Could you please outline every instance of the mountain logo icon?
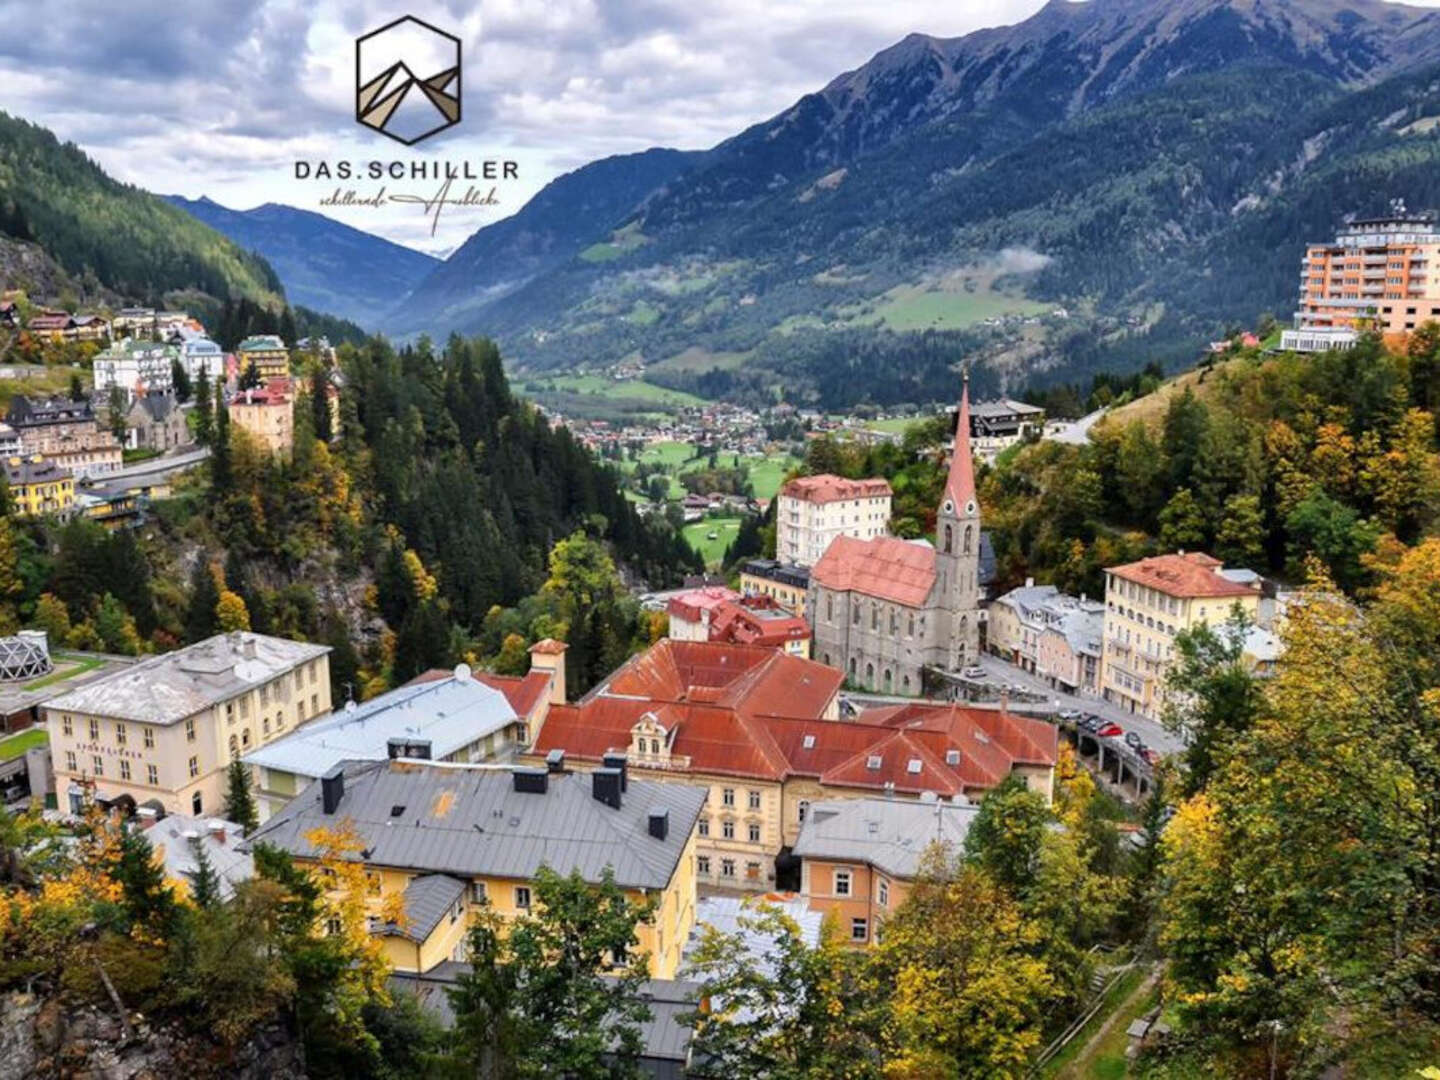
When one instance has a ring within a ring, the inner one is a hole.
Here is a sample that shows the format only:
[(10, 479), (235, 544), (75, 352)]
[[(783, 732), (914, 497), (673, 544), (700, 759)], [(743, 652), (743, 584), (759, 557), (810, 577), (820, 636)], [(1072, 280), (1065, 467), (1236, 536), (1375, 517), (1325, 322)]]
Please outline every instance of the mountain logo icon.
[(460, 39), (412, 16), (405, 16), (356, 39), (356, 121), (408, 146), (457, 124), (461, 118), (461, 44)]

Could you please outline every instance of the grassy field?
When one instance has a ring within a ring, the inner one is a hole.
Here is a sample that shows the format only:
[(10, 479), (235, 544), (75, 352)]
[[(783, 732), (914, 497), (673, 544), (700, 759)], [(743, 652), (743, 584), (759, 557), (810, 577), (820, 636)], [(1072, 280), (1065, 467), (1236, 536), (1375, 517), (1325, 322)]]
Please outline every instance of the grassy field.
[(48, 741), (48, 732), (43, 728), (30, 728), (16, 734), (0, 740), (0, 761), (8, 761), (20, 756), (30, 749), (45, 745)]
[[(708, 568), (718, 567), (722, 561), (725, 551), (735, 538), (742, 520), (739, 516), (707, 518), (684, 527), (683, 533), (688, 544), (703, 557)], [(713, 532), (714, 539), (709, 538)]]
[(580, 258), (589, 262), (604, 262), (619, 258), (645, 244), (648, 240), (639, 230), (638, 225), (633, 224), (614, 232), (610, 241), (594, 244), (580, 252)]
[[(1123, 1053), (1129, 1041), (1124, 1032), (1132, 1019), (1153, 1007), (1153, 990), (1148, 994), (1136, 995), (1150, 970), (1137, 967), (1123, 975), (1106, 995), (1105, 1006), (1057, 1056), (1047, 1063), (1041, 1073), (1042, 1077), (1058, 1080), (1119, 1080), (1127, 1075), (1128, 1062)], [(1097, 1035), (1108, 1024), (1104, 1037), (1091, 1046)], [(1118, 1073), (1114, 1055), (1118, 1038)]]
[(691, 394), (666, 388), (638, 379), (619, 380), (600, 375), (561, 375), (525, 380), (526, 385), (537, 384), (540, 393), (553, 392), (566, 392), (590, 395), (617, 400), (636, 400), (660, 405), (675, 406), (703, 404), (703, 400)]
[(713, 352), (698, 346), (692, 346), (684, 351), (649, 366), (648, 370), (678, 372), (705, 372), (718, 368), (726, 370), (733, 370), (743, 365), (751, 354), (747, 352)]
[(913, 425), (921, 422), (923, 418), (919, 417), (896, 417), (880, 420), (865, 421), (864, 427), (872, 431), (900, 434)]
[(786, 475), (798, 464), (797, 459), (785, 457), (784, 458), (744, 459), (748, 463), (750, 479), (756, 499), (774, 499)]
[(25, 684), (22, 689), (34, 690), (46, 687), (99, 668), (106, 662), (94, 657), (71, 659), (62, 654), (56, 654), (52, 656), (56, 669), (49, 674)]

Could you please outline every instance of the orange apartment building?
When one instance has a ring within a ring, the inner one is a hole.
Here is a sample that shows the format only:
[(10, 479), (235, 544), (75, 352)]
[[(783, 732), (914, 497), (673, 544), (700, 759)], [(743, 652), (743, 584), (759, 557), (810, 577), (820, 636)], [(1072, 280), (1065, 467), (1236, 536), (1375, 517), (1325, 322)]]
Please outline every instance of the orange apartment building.
[(1310, 244), (1301, 262), (1301, 290), (1293, 328), (1282, 335), (1281, 348), (1307, 353), (1351, 346), (1363, 330), (1375, 328), (1392, 340), (1401, 338), (1428, 320), (1440, 318), (1440, 232), (1433, 212), (1408, 212), (1398, 200), (1389, 215), (1349, 220), (1342, 226), (1332, 244)]
[(929, 850), (938, 844), (953, 860), (980, 808), (964, 800), (945, 801), (929, 791), (919, 801), (878, 798), (846, 799), (814, 803), (792, 852), (801, 862), (801, 892), (812, 910), (834, 918), (842, 940), (858, 947), (878, 942), (883, 924), (905, 899)]

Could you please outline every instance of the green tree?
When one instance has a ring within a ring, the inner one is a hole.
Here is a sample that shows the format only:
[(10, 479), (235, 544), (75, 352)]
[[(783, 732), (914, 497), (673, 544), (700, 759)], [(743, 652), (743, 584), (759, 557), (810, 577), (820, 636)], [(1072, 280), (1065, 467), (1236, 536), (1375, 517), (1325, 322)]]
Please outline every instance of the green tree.
[(112, 593), (106, 592), (96, 610), (94, 618), (94, 626), (106, 651), (121, 655), (136, 655), (140, 650), (140, 642), (135, 621)]
[(1165, 726), (1183, 735), (1186, 745), (1182, 755), (1185, 765), (1182, 795), (1189, 796), (1205, 789), (1217, 772), (1225, 767), (1255, 720), (1262, 703), (1260, 684), (1244, 657), (1245, 639), (1253, 623), (1237, 606), (1227, 621), (1216, 628), (1202, 622), (1175, 635), (1176, 658), (1166, 679)]
[(1027, 895), (1034, 885), (1040, 864), (1042, 840), (1050, 820), (1050, 813), (1043, 796), (1030, 790), (1021, 777), (1012, 774), (985, 794), (975, 819), (966, 834), (964, 852), (967, 861), (989, 873), (993, 879), (1017, 898)]
[(230, 420), (225, 401), (223, 384), (217, 383), (215, 393), (214, 434), (211, 449), (210, 467), (212, 494), (218, 497), (229, 493), (233, 480), (232, 445), (230, 435)]
[[(195, 386), (195, 433), (197, 441), (203, 446), (209, 446), (213, 438), (214, 410), (214, 399), (211, 382), (205, 364), (201, 364)], [(223, 377), (218, 380), (218, 384), (223, 384)]]
[(1288, 571), (1294, 578), (1303, 579), (1306, 574), (1306, 559), (1312, 556), (1320, 561), (1337, 584), (1348, 591), (1353, 591), (1369, 579), (1361, 559), (1374, 549), (1380, 531), (1373, 524), (1361, 518), (1357, 511), (1335, 500), (1318, 488), (1305, 497), (1285, 519), (1285, 528), (1288, 535)]
[(216, 610), (220, 599), (213, 569), (202, 551), (191, 577), (190, 597), (185, 620), (185, 636), (187, 641), (193, 643), (214, 635), (220, 630)]
[(1254, 568), (1261, 565), (1264, 559), (1265, 526), (1260, 500), (1256, 495), (1232, 495), (1226, 500), (1220, 524), (1216, 532), (1214, 555), (1228, 565)]
[(248, 836), (259, 825), (257, 809), (251, 783), (249, 767), (238, 759), (233, 759), (227, 769), (227, 784), (224, 807), (225, 819), (241, 826), (244, 834)]
[(176, 911), (175, 899), (165, 880), (164, 871), (144, 831), (136, 825), (121, 825), (110, 874), (121, 889), (121, 906), (127, 926), (143, 926), (165, 936), (171, 931)]
[(1167, 551), (1203, 548), (1206, 542), (1207, 526), (1205, 515), (1189, 488), (1180, 488), (1160, 512), (1158, 518), (1160, 529), (1159, 539), (1161, 547)]
[(125, 390), (118, 385), (112, 385), (109, 390), (106, 406), (108, 426), (111, 433), (119, 440), (124, 442), (127, 432), (126, 416), (127, 406), (127, 395)]
[(221, 884), (201, 837), (191, 836), (188, 842), (195, 868), (186, 872), (190, 887), (190, 898), (197, 907), (208, 910), (217, 907), (221, 901)]
[(172, 360), (171, 371), (172, 382), (177, 402), (183, 404), (189, 402), (194, 391), (188, 371), (178, 357)]
[(637, 1061), (643, 1049), (641, 1026), (651, 1015), (642, 993), (648, 970), (637, 949), (636, 925), (650, 914), (649, 909), (628, 899), (607, 868), (600, 884), (589, 884), (576, 872), (564, 877), (543, 866), (534, 878), (535, 913), (510, 922), (502, 935), (493, 916), (484, 912), (469, 935), (471, 970), (459, 979), (450, 1000), (456, 1017), (457, 1057), (479, 1075), (524, 1078), (567, 1076), (582, 1080), (618, 1080), (642, 1075)]
[(329, 395), (330, 384), (328, 374), (322, 364), (316, 363), (312, 372), (309, 397), (312, 413), (315, 439), (328, 443), (334, 437)]

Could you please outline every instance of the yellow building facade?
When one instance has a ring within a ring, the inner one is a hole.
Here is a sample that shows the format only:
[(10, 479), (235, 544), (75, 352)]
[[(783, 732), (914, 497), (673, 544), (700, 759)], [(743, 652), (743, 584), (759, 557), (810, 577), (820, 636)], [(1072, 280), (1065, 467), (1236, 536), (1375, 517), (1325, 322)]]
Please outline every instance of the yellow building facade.
[(25, 457), (11, 457), (5, 461), (5, 470), (11, 498), (17, 516), (29, 517), (68, 513), (74, 505), (75, 490), (72, 474), (38, 454)]

